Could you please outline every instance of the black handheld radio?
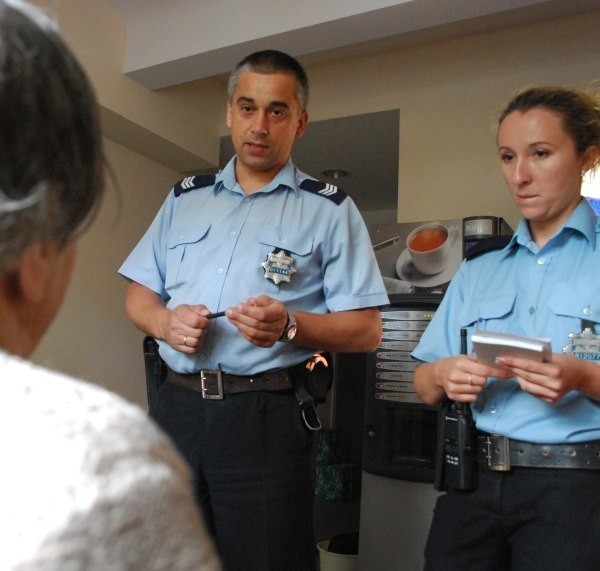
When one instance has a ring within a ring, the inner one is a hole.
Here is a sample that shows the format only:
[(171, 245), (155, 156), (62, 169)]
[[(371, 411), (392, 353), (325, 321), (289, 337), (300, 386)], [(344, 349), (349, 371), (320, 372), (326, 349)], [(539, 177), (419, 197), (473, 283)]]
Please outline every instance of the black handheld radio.
[[(477, 483), (476, 434), (470, 406), (466, 403), (460, 403), (446, 399), (441, 405), (438, 418), (438, 428), (434, 487), (442, 492), (450, 487), (466, 491), (476, 489)], [(461, 354), (467, 354), (466, 329), (461, 329)]]

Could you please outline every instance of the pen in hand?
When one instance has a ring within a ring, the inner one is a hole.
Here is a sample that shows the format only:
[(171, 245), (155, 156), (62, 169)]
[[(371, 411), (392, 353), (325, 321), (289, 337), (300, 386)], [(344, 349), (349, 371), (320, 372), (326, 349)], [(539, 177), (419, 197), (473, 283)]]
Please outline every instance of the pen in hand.
[(224, 316), (225, 315), (225, 311), (221, 311), (219, 312), (211, 313), (205, 316), (208, 319), (213, 319)]

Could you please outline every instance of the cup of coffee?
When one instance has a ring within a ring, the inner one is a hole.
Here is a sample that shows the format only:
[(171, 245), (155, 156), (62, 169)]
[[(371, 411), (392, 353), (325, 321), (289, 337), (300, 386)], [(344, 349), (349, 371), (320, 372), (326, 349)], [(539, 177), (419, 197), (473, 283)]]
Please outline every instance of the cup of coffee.
[(457, 229), (453, 228), (449, 229), (441, 223), (434, 222), (421, 225), (411, 231), (406, 240), (406, 245), (407, 249), (410, 254), (414, 267), (423, 274), (428, 275), (434, 275), (444, 270), (447, 265), (448, 259), (457, 235)]

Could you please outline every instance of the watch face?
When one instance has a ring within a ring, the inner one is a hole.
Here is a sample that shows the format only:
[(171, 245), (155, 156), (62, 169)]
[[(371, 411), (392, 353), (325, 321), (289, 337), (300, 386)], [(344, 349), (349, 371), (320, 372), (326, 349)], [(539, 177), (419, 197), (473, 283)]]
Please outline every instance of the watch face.
[(292, 324), (289, 328), (286, 333), (286, 339), (289, 341), (293, 340), (295, 336), (297, 331), (297, 327), (296, 324)]

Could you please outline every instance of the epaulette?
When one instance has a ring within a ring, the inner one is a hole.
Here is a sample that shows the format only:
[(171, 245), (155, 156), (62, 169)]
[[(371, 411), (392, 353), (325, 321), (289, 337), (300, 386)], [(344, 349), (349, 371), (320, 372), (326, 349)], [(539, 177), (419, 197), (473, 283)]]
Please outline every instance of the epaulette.
[(465, 259), (468, 261), (473, 259), (488, 252), (504, 248), (510, 241), (512, 237), (511, 235), (503, 235), (499, 236), (495, 236), (478, 241), (465, 252)]
[(177, 197), (183, 193), (193, 190), (212, 185), (216, 182), (216, 175), (211, 174), (209, 175), (198, 175), (187, 177), (175, 184), (173, 188), (175, 196)]
[(338, 205), (342, 203), (347, 196), (346, 192), (334, 185), (328, 183), (324, 183), (313, 179), (305, 179), (300, 185), (300, 189), (323, 196), (331, 200)]

